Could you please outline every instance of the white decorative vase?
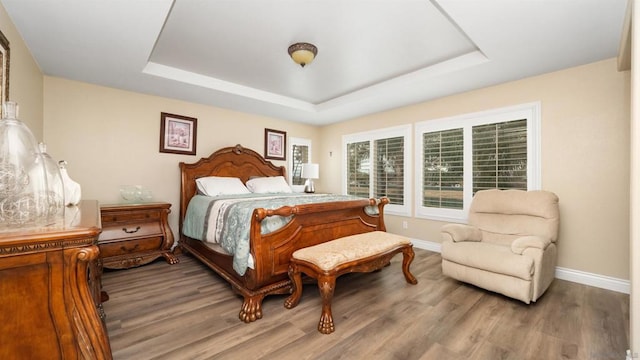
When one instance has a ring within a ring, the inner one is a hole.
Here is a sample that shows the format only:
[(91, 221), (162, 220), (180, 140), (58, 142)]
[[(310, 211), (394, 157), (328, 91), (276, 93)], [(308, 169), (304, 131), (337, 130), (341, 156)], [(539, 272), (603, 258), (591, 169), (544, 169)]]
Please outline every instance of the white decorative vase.
[(68, 174), (66, 167), (67, 162), (63, 160), (58, 162), (60, 172), (64, 186), (64, 190), (65, 206), (73, 206), (77, 205), (80, 201), (81, 197), (81, 188), (80, 184), (71, 179)]

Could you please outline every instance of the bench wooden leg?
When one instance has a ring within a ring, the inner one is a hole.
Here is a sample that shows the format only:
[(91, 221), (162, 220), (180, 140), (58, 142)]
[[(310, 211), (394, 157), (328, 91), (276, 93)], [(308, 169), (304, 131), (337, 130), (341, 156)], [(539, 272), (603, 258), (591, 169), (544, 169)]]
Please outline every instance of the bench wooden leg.
[(301, 274), (298, 267), (295, 263), (291, 263), (288, 269), (288, 274), (291, 280), (292, 284), (292, 294), (285, 300), (284, 305), (286, 309), (291, 309), (298, 305), (302, 294), (302, 285)]
[(331, 307), (332, 300), (334, 292), (336, 280), (336, 276), (322, 276), (322, 275), (318, 277), (318, 285), (320, 292), (322, 300), (322, 312), (320, 320), (318, 325), (318, 329), (321, 333), (325, 334), (329, 334), (334, 332), (335, 328), (332, 316)]
[(417, 279), (411, 274), (409, 269), (412, 262), (415, 256), (412, 246), (408, 246), (402, 250), (403, 254), (403, 258), (402, 269), (404, 276), (407, 282), (411, 284), (417, 284)]

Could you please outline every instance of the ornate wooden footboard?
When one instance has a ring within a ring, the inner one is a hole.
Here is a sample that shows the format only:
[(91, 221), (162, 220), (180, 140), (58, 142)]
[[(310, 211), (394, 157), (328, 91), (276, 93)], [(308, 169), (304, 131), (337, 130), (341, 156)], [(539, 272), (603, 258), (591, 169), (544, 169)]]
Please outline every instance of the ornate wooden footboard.
[[(233, 269), (233, 260), (232, 256), (216, 251), (199, 241), (182, 235), (182, 225), (189, 200), (196, 194), (195, 179), (206, 176), (227, 176), (238, 177), (244, 182), (254, 176), (285, 176), (285, 167), (277, 167), (263, 159), (257, 152), (238, 146), (223, 148), (193, 164), (180, 163), (182, 177), (180, 215), (180, 234), (178, 248), (190, 253), (216, 272), (227, 281), (244, 299), (239, 315), (240, 319), (246, 322), (252, 322), (262, 317), (261, 303), (266, 295), (275, 294), (287, 294), (291, 292), (291, 285), (287, 272), (291, 255), (295, 250), (349, 235), (379, 230), (384, 232), (383, 209), (388, 202), (386, 198), (380, 200), (368, 199), (332, 202), (283, 207), (275, 210), (255, 209), (251, 220), (250, 241), (250, 252), (254, 260), (254, 267), (241, 276)], [(291, 221), (281, 229), (265, 235), (261, 235), (261, 220), (273, 215), (286, 216), (293, 215)], [(369, 214), (364, 210), (370, 206), (377, 206), (378, 214)]]

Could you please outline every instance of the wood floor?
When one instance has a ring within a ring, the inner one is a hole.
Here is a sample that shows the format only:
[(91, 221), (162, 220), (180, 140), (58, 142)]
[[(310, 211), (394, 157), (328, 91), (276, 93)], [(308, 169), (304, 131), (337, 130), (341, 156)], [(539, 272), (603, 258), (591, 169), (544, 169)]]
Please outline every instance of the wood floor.
[(316, 285), (306, 285), (300, 304), (289, 311), (282, 306), (286, 296), (269, 296), (263, 303), (263, 319), (247, 325), (238, 319), (241, 300), (222, 279), (189, 255), (181, 255), (179, 264), (169, 265), (162, 260), (138, 268), (105, 272), (102, 285), (111, 297), (104, 305), (114, 359), (343, 359), (571, 359), (624, 360), (629, 341), (629, 296), (557, 279), (539, 302), (528, 305), (442, 276), (439, 254), (417, 249), (411, 270), (420, 283), (411, 286), (405, 282), (401, 269), (401, 256), (395, 256), (390, 266), (381, 271), (367, 274), (349, 274), (338, 278), (332, 309), (337, 330), (331, 335), (320, 334), (316, 329), (322, 307)]

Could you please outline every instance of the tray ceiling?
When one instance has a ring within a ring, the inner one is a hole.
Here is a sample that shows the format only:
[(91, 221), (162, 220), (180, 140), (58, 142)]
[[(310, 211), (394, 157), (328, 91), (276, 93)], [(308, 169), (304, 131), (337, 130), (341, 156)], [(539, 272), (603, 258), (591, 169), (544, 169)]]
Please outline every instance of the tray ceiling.
[[(322, 125), (491, 85), (592, 62), (617, 56), (627, 0), (559, 0), (553, 1), (513, 0), (396, 0), (248, 1), (123, 0), (101, 1), (71, 0), (46, 1), (34, 0), (0, 0), (43, 71), (48, 75), (312, 124)], [(289, 58), (287, 47), (296, 42), (310, 42), (318, 47), (318, 55), (312, 63), (302, 69)]]

